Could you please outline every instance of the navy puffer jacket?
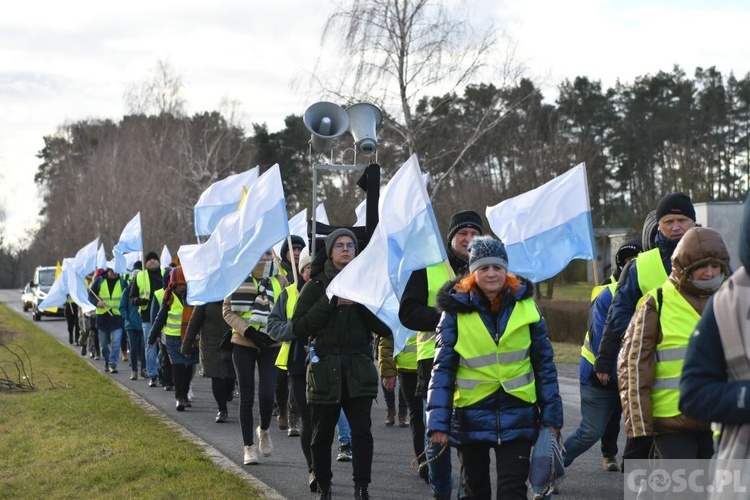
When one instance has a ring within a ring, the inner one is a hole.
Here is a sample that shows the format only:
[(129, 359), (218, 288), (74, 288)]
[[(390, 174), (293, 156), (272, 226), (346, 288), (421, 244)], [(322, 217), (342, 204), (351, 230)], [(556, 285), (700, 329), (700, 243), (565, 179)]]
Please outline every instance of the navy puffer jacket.
[(449, 434), (449, 443), (454, 446), (471, 443), (484, 442), (495, 444), (518, 439), (536, 440), (540, 425), (563, 428), (563, 412), (552, 348), (543, 317), (530, 327), (531, 342), (530, 355), (535, 378), (537, 399), (536, 404), (530, 404), (505, 392), (502, 388), (480, 401), (465, 408), (453, 408), (453, 398), (459, 355), (454, 349), (457, 342), (457, 314), (478, 311), (490, 334), (502, 336), (516, 302), (533, 296), (533, 283), (521, 277), (523, 284), (517, 292), (513, 293), (507, 287), (503, 292), (501, 309), (496, 321), (475, 292), (457, 293), (453, 288), (457, 281), (450, 282), (443, 287), (437, 296), (437, 306), (443, 313), (437, 332), (437, 346), (427, 400), (427, 424), (428, 434), (438, 431)]

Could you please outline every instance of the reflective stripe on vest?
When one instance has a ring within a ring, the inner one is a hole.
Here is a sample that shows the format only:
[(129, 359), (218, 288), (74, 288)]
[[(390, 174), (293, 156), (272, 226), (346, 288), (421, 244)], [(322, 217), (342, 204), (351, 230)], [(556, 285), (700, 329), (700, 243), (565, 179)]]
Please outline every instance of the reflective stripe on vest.
[(397, 354), (395, 358), (397, 370), (408, 370), (417, 371), (417, 335), (414, 335), (407, 340), (402, 351)]
[[(123, 292), (120, 279), (118, 278), (115, 283), (114, 289), (110, 294), (110, 289), (106, 280), (102, 280), (102, 284), (99, 291), (99, 298), (111, 312), (115, 316), (120, 316), (121, 314), (119, 308), (120, 300), (122, 296)], [(100, 307), (96, 307), (96, 314), (101, 315), (108, 314), (107, 309)]]
[(525, 299), (515, 304), (505, 330), (496, 345), (493, 338), (478, 312), (468, 313), (458, 313), (457, 318), (458, 337), (454, 349), (460, 355), (456, 377), (456, 386), (454, 394), (454, 406), (465, 407), (478, 402), (497, 391), (501, 386), (508, 393), (528, 403), (534, 403), (536, 399), (534, 376), (529, 354), (531, 342), (529, 325), (540, 321), (540, 314), (532, 299)]
[[(700, 315), (694, 309), (677, 290), (671, 282), (667, 282), (662, 287), (663, 296), (660, 314), (660, 325), (662, 333), (662, 341), (656, 346), (655, 381), (651, 392), (652, 402), (652, 413), (654, 417), (672, 417), (682, 414), (678, 408), (679, 398), (679, 383), (688, 343), (694, 329), (700, 319)], [(657, 290), (653, 290), (648, 293), (656, 300)]]
[[(150, 298), (150, 281), (149, 274), (148, 270), (144, 270), (136, 275), (135, 282), (138, 287), (139, 291), (139, 298), (147, 300), (151, 299)], [(139, 306), (139, 309), (142, 311), (146, 310), (150, 305), (150, 303), (145, 305)], [(164, 269), (160, 269), (161, 273), (162, 279), (164, 275)]]
[[(581, 356), (589, 363), (593, 366), (595, 362), (595, 355), (593, 352), (591, 345), (591, 334), (587, 330), (581, 350)], [(593, 303), (601, 292), (605, 289), (609, 289), (614, 300), (614, 298), (617, 282), (613, 275), (610, 278), (610, 283), (606, 285), (601, 285), (593, 289), (591, 297), (591, 302)]]
[(662, 285), (667, 280), (668, 276), (664, 266), (659, 248), (655, 248), (637, 255), (635, 262), (638, 275), (638, 283), (642, 295), (646, 295), (650, 291)]
[[(285, 288), (287, 292), (287, 299), (285, 311), (287, 320), (291, 319), (298, 297), (297, 284), (292, 284)], [(281, 346), (275, 362), (275, 364), (279, 369), (286, 370), (288, 369), (288, 360), (291, 348), (291, 342), (283, 342)]]
[[(435, 307), (437, 294), (444, 284), (449, 281), (450, 277), (445, 262), (442, 262), (426, 268), (428, 294), (426, 306)], [(435, 331), (425, 331), (423, 332), (418, 332), (416, 340), (417, 344), (416, 357), (417, 361), (425, 359), (434, 359), (436, 340), (436, 335)]]
[(181, 332), (183, 311), (183, 304), (174, 292), (172, 296), (174, 300), (169, 308), (166, 323), (162, 331), (165, 335), (174, 336), (180, 336)]

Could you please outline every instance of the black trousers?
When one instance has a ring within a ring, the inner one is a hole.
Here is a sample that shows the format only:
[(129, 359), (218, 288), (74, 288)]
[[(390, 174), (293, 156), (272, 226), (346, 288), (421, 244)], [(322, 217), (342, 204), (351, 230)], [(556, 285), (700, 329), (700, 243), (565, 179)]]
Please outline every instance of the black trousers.
[(341, 404), (309, 404), (313, 429), (311, 446), (313, 469), (319, 485), (321, 489), (327, 490), (330, 486), (332, 476), (331, 465), (331, 446), (341, 409), (343, 409), (351, 427), (352, 447), (352, 458), (353, 478), (355, 485), (366, 485), (370, 483), (373, 454), (373, 440), (371, 430), (371, 417), (372, 397), (349, 397), (344, 380)]
[(530, 454), (532, 442), (527, 440), (514, 440), (497, 445), (486, 443), (480, 443), (457, 446), (461, 467), (461, 476), (463, 489), (460, 500), (490, 500), (492, 492), (491, 479), (489, 467), (491, 462), (490, 451), (494, 449), (496, 458), (497, 486), (495, 499), (500, 500), (513, 499), (526, 500), (528, 493), (526, 482), (530, 467)]
[(686, 431), (679, 431), (656, 434), (654, 438), (654, 445), (659, 457), (663, 459), (710, 459), (713, 455), (713, 443), (711, 431), (700, 432)]
[(211, 377), (212, 392), (219, 411), (227, 411), (227, 403), (231, 396), (232, 397), (235, 385), (235, 378), (231, 378)]
[(289, 376), (292, 398), (297, 402), (297, 411), (301, 422), (300, 435), (300, 443), (304, 457), (308, 466), (308, 472), (313, 471), (312, 462), (311, 446), (312, 436), (312, 429), (310, 408), (307, 403), (306, 396), (306, 380), (304, 374), (299, 376)]
[[(409, 416), (409, 420), (415, 458), (420, 456), (424, 453), (425, 439), (425, 431), (423, 415), (423, 402), (422, 398), (416, 396), (416, 390), (418, 378), (416, 373), (398, 372), (400, 390), (408, 408)], [(424, 456), (420, 461), (424, 461)]]
[(70, 303), (66, 302), (64, 309), (64, 315), (66, 320), (69, 337), (69, 343), (79, 342), (80, 334), (80, 327), (78, 319), (78, 305), (75, 303)]

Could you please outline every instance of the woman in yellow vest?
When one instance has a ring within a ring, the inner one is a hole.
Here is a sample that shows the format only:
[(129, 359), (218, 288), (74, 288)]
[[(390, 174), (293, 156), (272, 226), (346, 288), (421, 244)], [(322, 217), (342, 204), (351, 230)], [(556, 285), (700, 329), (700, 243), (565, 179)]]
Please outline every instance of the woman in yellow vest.
[(661, 287), (648, 293), (628, 326), (618, 360), (618, 380), (627, 436), (635, 440), (652, 437), (659, 457), (673, 459), (709, 458), (713, 455), (712, 435), (709, 423), (697, 421), (682, 414), (679, 409), (679, 382), (689, 340), (711, 295), (718, 289), (729, 274), (729, 255), (721, 236), (717, 231), (709, 228), (696, 227), (688, 230), (677, 245), (671, 258), (672, 268), (670, 275)]
[(427, 429), (431, 442), (456, 446), (461, 465), (464, 498), (490, 499), (492, 490), (489, 468), (491, 449), (495, 452), (497, 473), (496, 496), (505, 499), (526, 499), (531, 448), (541, 426), (550, 427), (556, 436), (563, 424), (563, 413), (552, 349), (545, 323), (533, 299), (533, 284), (524, 278), (508, 273), (508, 258), (503, 242), (483, 236), (472, 239), (469, 250), (469, 275), (449, 283), (438, 293), (437, 306), (443, 313), (437, 332), (437, 344), (427, 401)]
[[(273, 340), (267, 335), (267, 320), (276, 299), (288, 284), (283, 275), (277, 274), (278, 270), (274, 263), (272, 250), (268, 250), (238, 289), (225, 299), (223, 305), (223, 317), (232, 329), (232, 356), (240, 392), (239, 417), (243, 441), (244, 465), (258, 465), (262, 456), (270, 456), (274, 450), (269, 430), (272, 414), (277, 371), (275, 361), (279, 353), (280, 343)], [(256, 365), (258, 373), (258, 397), (260, 422), (253, 435)]]

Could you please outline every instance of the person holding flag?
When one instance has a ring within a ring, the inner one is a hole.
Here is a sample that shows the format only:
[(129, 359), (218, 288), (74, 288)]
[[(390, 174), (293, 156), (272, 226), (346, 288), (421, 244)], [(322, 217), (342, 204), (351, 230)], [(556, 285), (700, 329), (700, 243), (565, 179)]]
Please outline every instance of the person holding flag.
[[(468, 273), (468, 247), (472, 239), (483, 234), (484, 225), (481, 217), (476, 211), (464, 210), (452, 214), (449, 223), (446, 250), (448, 261), (413, 272), (409, 278), (400, 301), (399, 312), (399, 319), (405, 327), (418, 332), (406, 345), (414, 348), (416, 371), (413, 375), (403, 371), (401, 383), (401, 387), (412, 399), (419, 398), (421, 411), (419, 418), (424, 421), (427, 391), (431, 374), (435, 349), (435, 332), (441, 316), (435, 305), (437, 293), (451, 278), (448, 267), (455, 277)], [(424, 431), (424, 423), (420, 425), (411, 425), (413, 436), (415, 453), (419, 455), (416, 439), (421, 439), (423, 443), (422, 448), (427, 445), (425, 456), (427, 469), (420, 469), (420, 473), (428, 472), (427, 477), (435, 498), (442, 499), (449, 499), (452, 491), (451, 466), (450, 453), (440, 453), (441, 446), (430, 443)], [(388, 358), (387, 353), (383, 353), (383, 358)], [(420, 437), (416, 431), (422, 430)], [(397, 355), (396, 364), (400, 361)]]
[[(269, 429), (272, 415), (277, 369), (274, 363), (279, 353), (280, 343), (276, 342), (267, 335), (267, 321), (274, 303), (288, 283), (284, 276), (279, 274), (274, 259), (273, 251), (269, 249), (263, 255), (242, 284), (230, 295), (223, 300), (223, 317), (232, 329), (232, 356), (240, 392), (239, 417), (243, 441), (244, 465), (257, 465), (260, 460), (259, 455), (270, 456), (274, 450)], [(258, 442), (256, 446), (253, 431), (253, 408), (255, 397), (255, 379), (256, 365), (258, 372), (258, 392), (260, 423), (255, 430)]]
[(469, 275), (449, 282), (438, 292), (437, 305), (443, 313), (438, 329), (435, 359), (428, 392), (427, 429), (432, 443), (456, 446), (461, 464), (463, 498), (491, 498), (490, 452), (495, 452), (497, 476), (496, 497), (506, 499), (524, 499), (528, 498), (527, 479), (530, 469), (530, 452), (541, 427), (550, 428), (556, 438), (563, 423), (563, 411), (552, 347), (548, 337), (546, 325), (533, 298), (533, 285), (529, 280), (508, 272), (508, 255), (501, 241), (482, 236), (473, 239), (469, 248)]
[(329, 300), (326, 290), (331, 281), (357, 256), (357, 237), (348, 228), (338, 228), (329, 234), (325, 241), (325, 253), (320, 252), (312, 259), (312, 278), (302, 288), (292, 318), (294, 336), (311, 345), (307, 370), (307, 399), (310, 409), (313, 430), (311, 448), (313, 470), (321, 499), (331, 499), (331, 448), (335, 429), (342, 407), (351, 426), (353, 476), (356, 500), (370, 500), (368, 489), (371, 478), (373, 443), (371, 428), (371, 403), (378, 393), (378, 375), (373, 360), (372, 333), (380, 337), (392, 336), (391, 330), (366, 307), (353, 301), (335, 296)]

